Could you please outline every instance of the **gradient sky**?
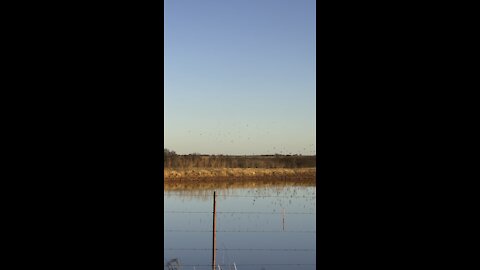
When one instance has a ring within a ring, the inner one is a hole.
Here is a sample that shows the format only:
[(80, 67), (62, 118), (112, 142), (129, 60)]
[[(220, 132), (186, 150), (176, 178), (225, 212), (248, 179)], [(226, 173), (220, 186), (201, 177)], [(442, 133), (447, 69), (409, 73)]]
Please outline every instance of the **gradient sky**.
[(315, 154), (316, 142), (316, 5), (314, 0), (165, 0), (164, 49), (164, 146), (181, 154), (196, 153), (211, 154)]

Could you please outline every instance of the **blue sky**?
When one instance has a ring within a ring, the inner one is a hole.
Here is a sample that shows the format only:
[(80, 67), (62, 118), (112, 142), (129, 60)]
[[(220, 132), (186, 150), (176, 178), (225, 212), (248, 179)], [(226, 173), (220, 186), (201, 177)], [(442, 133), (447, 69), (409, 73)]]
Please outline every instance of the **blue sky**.
[(164, 146), (181, 154), (196, 153), (213, 154), (271, 154), (276, 153), (315, 154), (316, 140), (316, 17), (314, 0), (165, 0), (164, 51)]

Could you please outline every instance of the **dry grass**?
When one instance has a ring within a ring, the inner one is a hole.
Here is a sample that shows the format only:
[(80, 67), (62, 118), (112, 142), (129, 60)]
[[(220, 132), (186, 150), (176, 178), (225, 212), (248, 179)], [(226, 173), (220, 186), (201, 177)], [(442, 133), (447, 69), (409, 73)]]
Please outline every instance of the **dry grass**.
[(166, 181), (175, 180), (188, 180), (211, 179), (236, 179), (247, 178), (251, 179), (272, 178), (284, 178), (288, 177), (299, 178), (308, 178), (315, 179), (316, 173), (316, 168), (294, 168), (292, 169), (284, 168), (271, 169), (261, 168), (196, 168), (194, 169), (164, 169), (164, 178)]
[(215, 168), (219, 169), (224, 168), (314, 168), (316, 165), (316, 156), (308, 156), (274, 155), (268, 156), (264, 155), (250, 156), (239, 156), (205, 155), (175, 155), (164, 153), (164, 168), (175, 169), (207, 168)]

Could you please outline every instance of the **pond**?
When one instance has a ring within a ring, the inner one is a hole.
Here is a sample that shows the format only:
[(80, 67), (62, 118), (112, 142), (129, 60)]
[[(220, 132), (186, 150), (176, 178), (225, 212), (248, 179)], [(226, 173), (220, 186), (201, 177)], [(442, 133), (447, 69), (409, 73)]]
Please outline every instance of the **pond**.
[(216, 269), (261, 270), (273, 269), (277, 270), (290, 269), (316, 269), (316, 191), (315, 182), (300, 182), (257, 181), (239, 183), (229, 182), (200, 184), (196, 183), (164, 184), (164, 269), (212, 269), (214, 191), (215, 195), (215, 238), (216, 248), (215, 261)]

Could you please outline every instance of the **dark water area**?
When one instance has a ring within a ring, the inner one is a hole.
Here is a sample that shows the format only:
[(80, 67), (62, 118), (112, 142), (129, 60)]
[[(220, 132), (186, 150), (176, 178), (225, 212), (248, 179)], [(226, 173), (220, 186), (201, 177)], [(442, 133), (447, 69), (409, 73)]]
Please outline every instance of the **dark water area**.
[(316, 269), (316, 190), (315, 183), (291, 183), (265, 184), (250, 183), (241, 185), (209, 185), (203, 186), (194, 184), (185, 186), (165, 188), (164, 195), (164, 269), (185, 269), (212, 269), (213, 223), (213, 194), (216, 190), (216, 269), (236, 269), (240, 270), (265, 269), (285, 270), (290, 269)]

